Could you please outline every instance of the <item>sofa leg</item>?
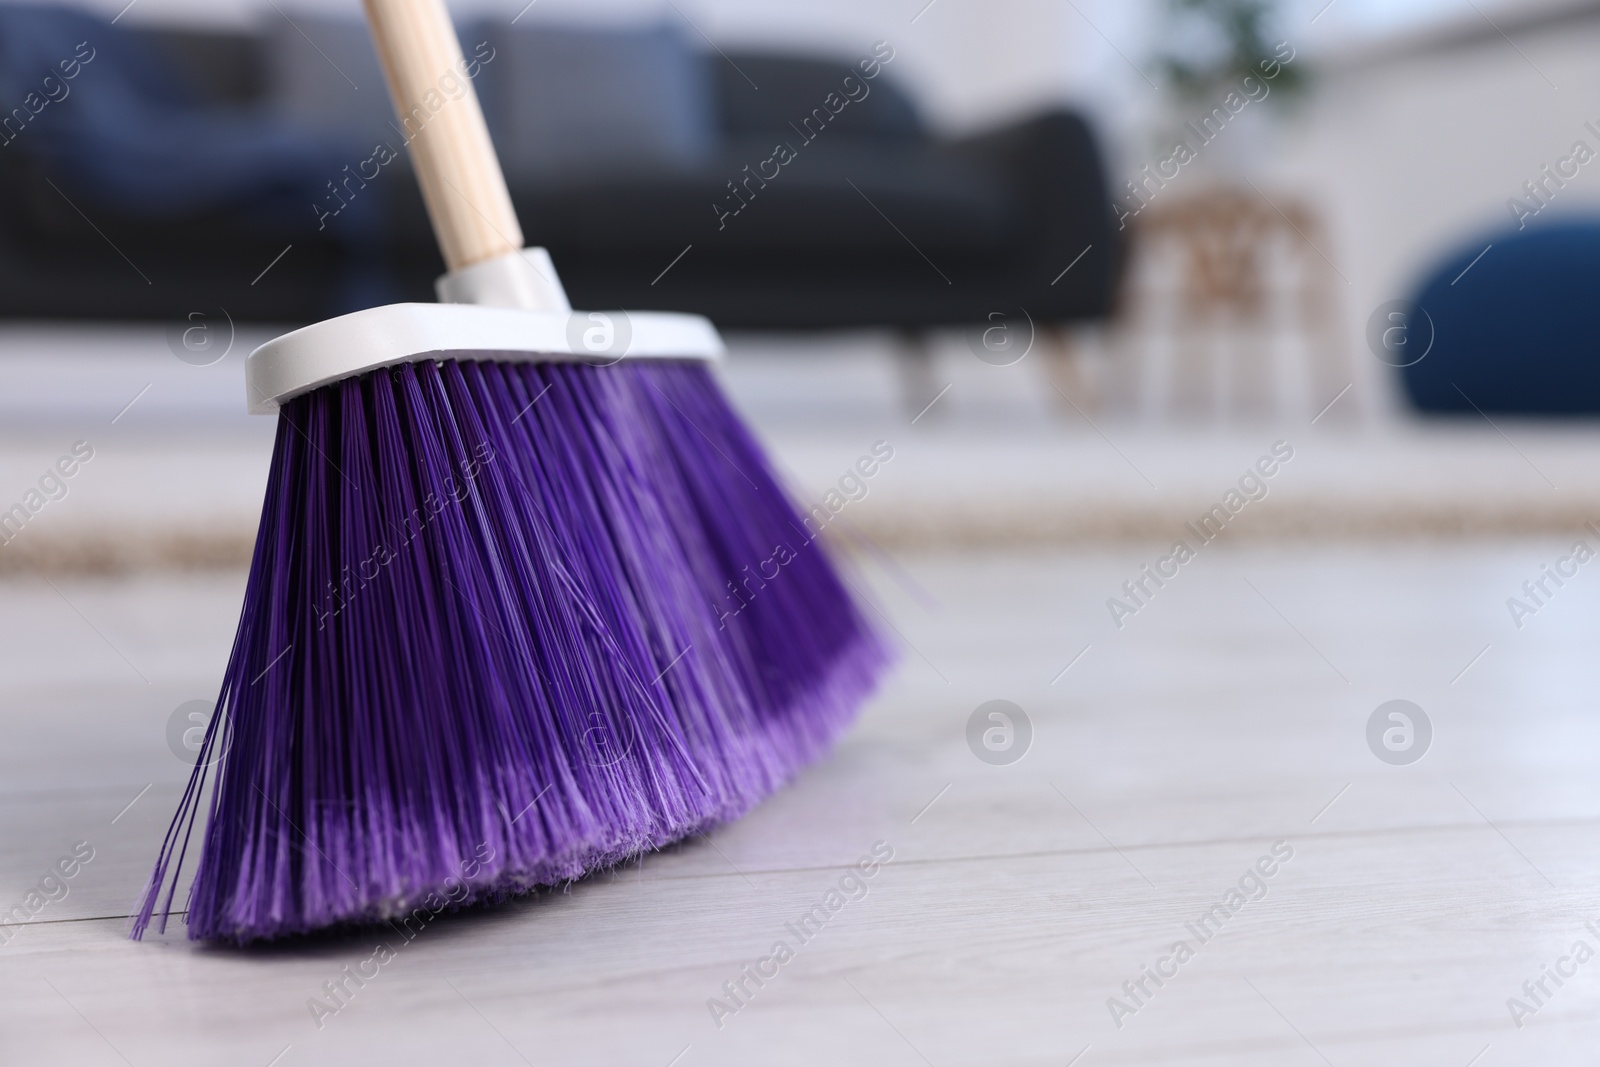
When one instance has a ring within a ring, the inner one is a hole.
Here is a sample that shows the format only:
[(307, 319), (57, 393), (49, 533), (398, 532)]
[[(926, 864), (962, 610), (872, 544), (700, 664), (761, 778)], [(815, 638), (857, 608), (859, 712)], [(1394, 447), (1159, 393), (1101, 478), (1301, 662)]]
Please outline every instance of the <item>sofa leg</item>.
[(945, 386), (936, 381), (934, 366), (934, 352), (929, 334), (923, 331), (909, 330), (898, 334), (894, 344), (894, 359), (901, 382), (902, 400), (908, 417), (914, 421), (926, 421), (940, 417), (939, 409), (945, 406), (943, 402), (935, 404)]
[(1098, 389), (1088, 372), (1085, 348), (1078, 333), (1070, 326), (1041, 326), (1036, 349), (1050, 393), (1051, 404), (1064, 416), (1100, 408), (1101, 397)]

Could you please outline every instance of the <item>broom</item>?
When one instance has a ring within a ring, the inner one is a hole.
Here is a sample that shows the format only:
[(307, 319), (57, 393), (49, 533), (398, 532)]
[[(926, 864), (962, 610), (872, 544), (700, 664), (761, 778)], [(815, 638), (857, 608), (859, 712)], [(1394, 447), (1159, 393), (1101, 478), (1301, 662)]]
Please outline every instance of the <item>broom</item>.
[(365, 0), (366, 12), (449, 272), (437, 284), (443, 303), (378, 306), (294, 331), (252, 352), (246, 370), (252, 411), (278, 411), (274, 457), (240, 621), (215, 713), (131, 928), (134, 939), (168, 919), (202, 803), (210, 806), (186, 913), (190, 938), (243, 943), (504, 897), (575, 878), (739, 816), (829, 747), (876, 681), (888, 655), (709, 372), (722, 347), (710, 323), (689, 314), (574, 315), (545, 252), (526, 249), (443, 0)]

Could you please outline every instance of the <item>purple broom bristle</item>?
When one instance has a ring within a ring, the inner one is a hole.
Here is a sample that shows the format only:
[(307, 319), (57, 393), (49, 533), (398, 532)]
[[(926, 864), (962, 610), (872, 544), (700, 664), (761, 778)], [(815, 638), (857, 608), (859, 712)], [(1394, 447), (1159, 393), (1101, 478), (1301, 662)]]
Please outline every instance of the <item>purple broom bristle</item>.
[(703, 363), (631, 360), (615, 366), (446, 361), (404, 364), (324, 387), (284, 404), (241, 620), (212, 724), (132, 928), (136, 939), (156, 920), (164, 930), (212, 765), (216, 771), (186, 918), (190, 938), (244, 942), (403, 916), (425, 900), (460, 905), (563, 882), (739, 816), (823, 752), (848, 724), (887, 663), (889, 655)]

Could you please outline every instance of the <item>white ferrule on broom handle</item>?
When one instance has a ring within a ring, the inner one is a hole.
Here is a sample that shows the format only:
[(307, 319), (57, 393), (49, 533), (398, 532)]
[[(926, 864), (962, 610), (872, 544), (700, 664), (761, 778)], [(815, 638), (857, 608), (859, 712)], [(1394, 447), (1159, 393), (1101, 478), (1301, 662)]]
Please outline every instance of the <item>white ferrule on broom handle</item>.
[(442, 0), (364, 0), (365, 12), (436, 237), (448, 269), (452, 272), (522, 250), (523, 237), (454, 28)]

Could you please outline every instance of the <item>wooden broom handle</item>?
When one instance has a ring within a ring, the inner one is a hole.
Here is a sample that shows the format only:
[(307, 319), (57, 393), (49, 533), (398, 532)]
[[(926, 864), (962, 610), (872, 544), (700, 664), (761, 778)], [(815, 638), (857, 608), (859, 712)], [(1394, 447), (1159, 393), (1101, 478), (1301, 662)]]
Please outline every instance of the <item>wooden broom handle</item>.
[(523, 248), (523, 238), (471, 79), (466, 76), (461, 48), (443, 0), (363, 0), (376, 51), (382, 64), (401, 128), (408, 144), (421, 191), (446, 265), (451, 272)]

